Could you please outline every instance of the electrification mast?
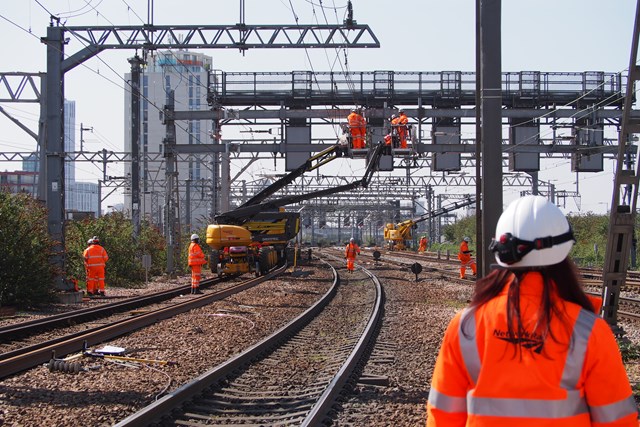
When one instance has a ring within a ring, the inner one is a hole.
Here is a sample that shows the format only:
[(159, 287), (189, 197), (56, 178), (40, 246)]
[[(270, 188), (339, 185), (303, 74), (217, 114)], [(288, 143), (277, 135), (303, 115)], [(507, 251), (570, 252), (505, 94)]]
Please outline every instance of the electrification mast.
[[(161, 49), (235, 48), (241, 51), (260, 48), (379, 48), (380, 44), (368, 25), (358, 24), (353, 20), (342, 24), (308, 25), (248, 25), (243, 22), (235, 25), (188, 25), (178, 26), (149, 24), (138, 26), (109, 26), (69, 27), (61, 25), (58, 18), (52, 17), (46, 36), (41, 40), (47, 46), (46, 101), (46, 177), (41, 177), (46, 184), (46, 195), (48, 211), (48, 229), (54, 243), (51, 260), (58, 272), (54, 284), (60, 290), (68, 290), (72, 287), (62, 279), (65, 269), (64, 214), (65, 199), (64, 178), (64, 130), (63, 121), (64, 79), (67, 72), (104, 50), (111, 49), (139, 49), (144, 52)], [(77, 52), (67, 55), (64, 49), (71, 39), (79, 41), (85, 46)]]
[(625, 282), (632, 244), (635, 251), (634, 229), (636, 218), (638, 188), (640, 171), (637, 164), (635, 171), (626, 150), (632, 143), (632, 135), (640, 133), (640, 120), (632, 116), (632, 105), (635, 99), (636, 80), (640, 80), (640, 69), (637, 64), (637, 58), (640, 33), (640, 0), (637, 3), (628, 73), (628, 77), (619, 137), (617, 164), (610, 213), (609, 229), (603, 273), (603, 299), (602, 316), (610, 325), (616, 334), (621, 335), (622, 331), (617, 325), (617, 315), (620, 291)]

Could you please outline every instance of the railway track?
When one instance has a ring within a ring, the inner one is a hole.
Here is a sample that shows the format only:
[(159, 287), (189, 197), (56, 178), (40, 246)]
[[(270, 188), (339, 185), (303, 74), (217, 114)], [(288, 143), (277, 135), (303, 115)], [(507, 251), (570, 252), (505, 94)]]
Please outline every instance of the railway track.
[[(0, 349), (5, 345), (14, 341), (55, 329), (78, 325), (108, 317), (120, 313), (126, 312), (166, 301), (189, 293), (191, 285), (183, 285), (170, 290), (166, 290), (147, 295), (128, 298), (114, 302), (108, 302), (97, 307), (91, 307), (62, 313), (24, 322), (7, 325), (0, 327)], [(206, 279), (201, 282), (201, 288), (206, 289), (223, 282), (219, 279)]]
[[(335, 280), (330, 289), (311, 307), (295, 319), (259, 343), (120, 422), (116, 426), (145, 426), (159, 421), (174, 425), (230, 425), (234, 424), (255, 425), (319, 425), (327, 416), (336, 399), (361, 365), (382, 315), (383, 294), (380, 282), (372, 273), (361, 267), (354, 273), (341, 278), (332, 265)], [(341, 260), (332, 259), (331, 264), (341, 266)], [(342, 326), (336, 328), (338, 321)]]
[[(68, 354), (81, 351), (88, 346), (95, 345), (176, 315), (211, 303), (257, 285), (285, 271), (286, 265), (263, 276), (245, 281), (195, 297), (175, 298), (186, 293), (189, 287), (183, 287), (146, 297), (134, 298), (128, 301), (72, 312), (67, 315), (54, 316), (31, 322), (1, 328), (5, 335), (0, 335), (9, 342), (2, 341), (3, 352), (0, 356), (0, 379), (47, 362), (55, 358), (60, 358)], [(85, 324), (75, 328), (70, 332), (61, 331), (55, 338), (42, 337), (39, 333), (90, 318), (100, 318), (98, 322), (89, 327)], [(123, 310), (128, 310), (132, 307), (139, 308), (146, 305), (148, 309), (138, 314), (122, 315)], [(219, 282), (216, 278), (203, 283), (204, 290)], [(17, 336), (29, 339), (17, 342), (10, 339)]]
[[(374, 250), (363, 250), (361, 255), (375, 262), (392, 264), (407, 268), (416, 262), (421, 264), (423, 274), (466, 284), (474, 283), (476, 277), (460, 279), (458, 274), (459, 262), (444, 257), (440, 254), (428, 255), (402, 251), (396, 251), (378, 250), (380, 257), (377, 261), (374, 260)], [(619, 306), (618, 315), (623, 319), (634, 322), (640, 322), (640, 272), (630, 270), (627, 274), (627, 279), (623, 293), (619, 298)], [(578, 268), (582, 276), (585, 290), (590, 295), (598, 296), (602, 295), (602, 270), (591, 268)]]

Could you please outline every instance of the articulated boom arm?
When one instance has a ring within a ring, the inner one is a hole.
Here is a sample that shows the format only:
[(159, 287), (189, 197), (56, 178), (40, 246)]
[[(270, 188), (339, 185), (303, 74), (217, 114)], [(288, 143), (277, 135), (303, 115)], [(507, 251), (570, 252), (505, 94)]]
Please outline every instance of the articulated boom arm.
[(468, 206), (475, 203), (475, 198), (468, 197), (461, 201), (457, 201), (435, 210), (424, 214), (419, 217), (409, 220), (416, 224), (423, 221), (427, 220), (431, 218), (437, 217), (461, 208)]
[(396, 225), (396, 229), (400, 237), (406, 240), (411, 237), (411, 230), (419, 223), (428, 219), (437, 217), (458, 209), (475, 203), (475, 198), (469, 197), (463, 200), (455, 202), (435, 210), (426, 213), (418, 217), (401, 222)]
[(338, 157), (342, 157), (346, 151), (345, 147), (339, 144), (336, 144), (311, 157), (303, 164), (283, 177), (279, 179), (255, 195), (238, 208), (255, 205), (262, 202), (267, 198), (281, 189), (288, 185), (306, 172), (314, 170)]
[[(214, 218), (218, 224), (234, 224), (239, 225), (245, 223), (260, 212), (277, 209), (283, 206), (354, 189), (361, 187), (367, 187), (374, 173), (378, 168), (378, 162), (385, 146), (380, 142), (375, 148), (371, 156), (364, 175), (361, 179), (345, 185), (300, 195), (288, 196), (260, 203), (264, 199), (290, 183), (305, 172), (312, 170), (342, 155), (343, 148), (339, 145), (331, 147), (308, 160), (305, 164), (279, 180), (259, 193), (243, 205), (231, 211), (219, 215)], [(319, 162), (314, 164), (314, 160)]]

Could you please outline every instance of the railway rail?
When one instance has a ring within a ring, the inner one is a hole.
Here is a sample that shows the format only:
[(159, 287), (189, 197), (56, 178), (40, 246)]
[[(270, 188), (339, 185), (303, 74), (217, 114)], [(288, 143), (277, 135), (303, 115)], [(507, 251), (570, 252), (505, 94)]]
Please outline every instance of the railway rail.
[[(33, 344), (24, 345), (0, 354), (0, 379), (49, 361), (100, 343), (152, 324), (159, 321), (227, 297), (263, 282), (285, 271), (288, 266), (285, 265), (263, 276), (240, 282), (231, 286), (192, 298), (176, 300), (164, 306), (135, 315), (121, 316), (111, 321), (105, 320), (100, 324), (91, 328), (62, 335), (52, 339), (41, 340)], [(30, 336), (44, 329), (49, 329), (81, 319), (98, 316), (106, 316), (115, 311), (119, 312), (127, 305), (139, 307), (144, 303), (153, 304), (160, 300), (167, 302), (170, 298), (181, 295), (180, 291), (185, 294), (185, 289), (178, 289), (174, 291), (164, 292), (143, 299), (135, 298), (122, 304), (116, 303), (110, 308), (104, 306), (72, 313), (67, 316), (53, 316), (49, 323), (47, 318), (27, 323), (22, 329), (19, 324), (4, 329), (8, 337), (17, 335)], [(214, 279), (207, 283), (202, 288), (209, 287), (218, 282)]]
[[(152, 294), (128, 298), (114, 302), (108, 302), (97, 307), (92, 307), (75, 310), (15, 324), (11, 324), (0, 327), (0, 345), (47, 331), (75, 325), (107, 317), (115, 314), (133, 310), (169, 300), (189, 293), (191, 285), (183, 285), (172, 289), (156, 292)], [(201, 282), (202, 289), (206, 289), (222, 282), (221, 279), (206, 279)], [(99, 299), (96, 301), (107, 301)]]
[[(357, 370), (373, 338), (382, 314), (383, 297), (381, 284), (373, 274), (362, 267), (347, 278), (341, 278), (332, 265), (334, 284), (316, 303), (295, 319), (259, 343), (118, 423), (117, 427), (144, 426), (157, 422), (185, 425), (195, 425), (199, 423), (228, 425), (235, 424), (268, 425), (319, 425), (327, 416), (336, 399)], [(340, 321), (345, 322), (343, 328), (327, 327)], [(328, 336), (327, 330), (336, 331)], [(334, 259), (331, 264), (340, 263)]]
[[(416, 262), (420, 263), (422, 268), (421, 273), (429, 276), (441, 278), (464, 284), (471, 284), (475, 282), (475, 277), (471, 278), (460, 279), (458, 274), (459, 262), (444, 258), (439, 254), (419, 254), (406, 251), (397, 251), (377, 250), (381, 257), (375, 260), (374, 250), (364, 250), (360, 253), (367, 259), (371, 258), (374, 262), (395, 264), (407, 269)], [(618, 315), (625, 320), (636, 322), (640, 322), (640, 272), (630, 270), (623, 294), (619, 298), (619, 306)], [(586, 293), (599, 297), (602, 293), (602, 269), (588, 268), (583, 267), (578, 269), (582, 276)]]

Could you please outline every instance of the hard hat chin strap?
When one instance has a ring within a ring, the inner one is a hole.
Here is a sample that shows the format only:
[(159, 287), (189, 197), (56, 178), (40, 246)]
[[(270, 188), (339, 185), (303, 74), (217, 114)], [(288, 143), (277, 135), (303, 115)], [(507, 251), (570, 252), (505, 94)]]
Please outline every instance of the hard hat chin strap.
[(567, 232), (557, 236), (549, 236), (535, 239), (532, 241), (528, 241), (517, 238), (510, 233), (506, 233), (500, 236), (499, 240), (493, 239), (489, 246), (489, 250), (497, 254), (501, 262), (509, 265), (518, 262), (532, 250), (539, 250), (549, 248), (566, 242), (575, 240), (571, 227)]

